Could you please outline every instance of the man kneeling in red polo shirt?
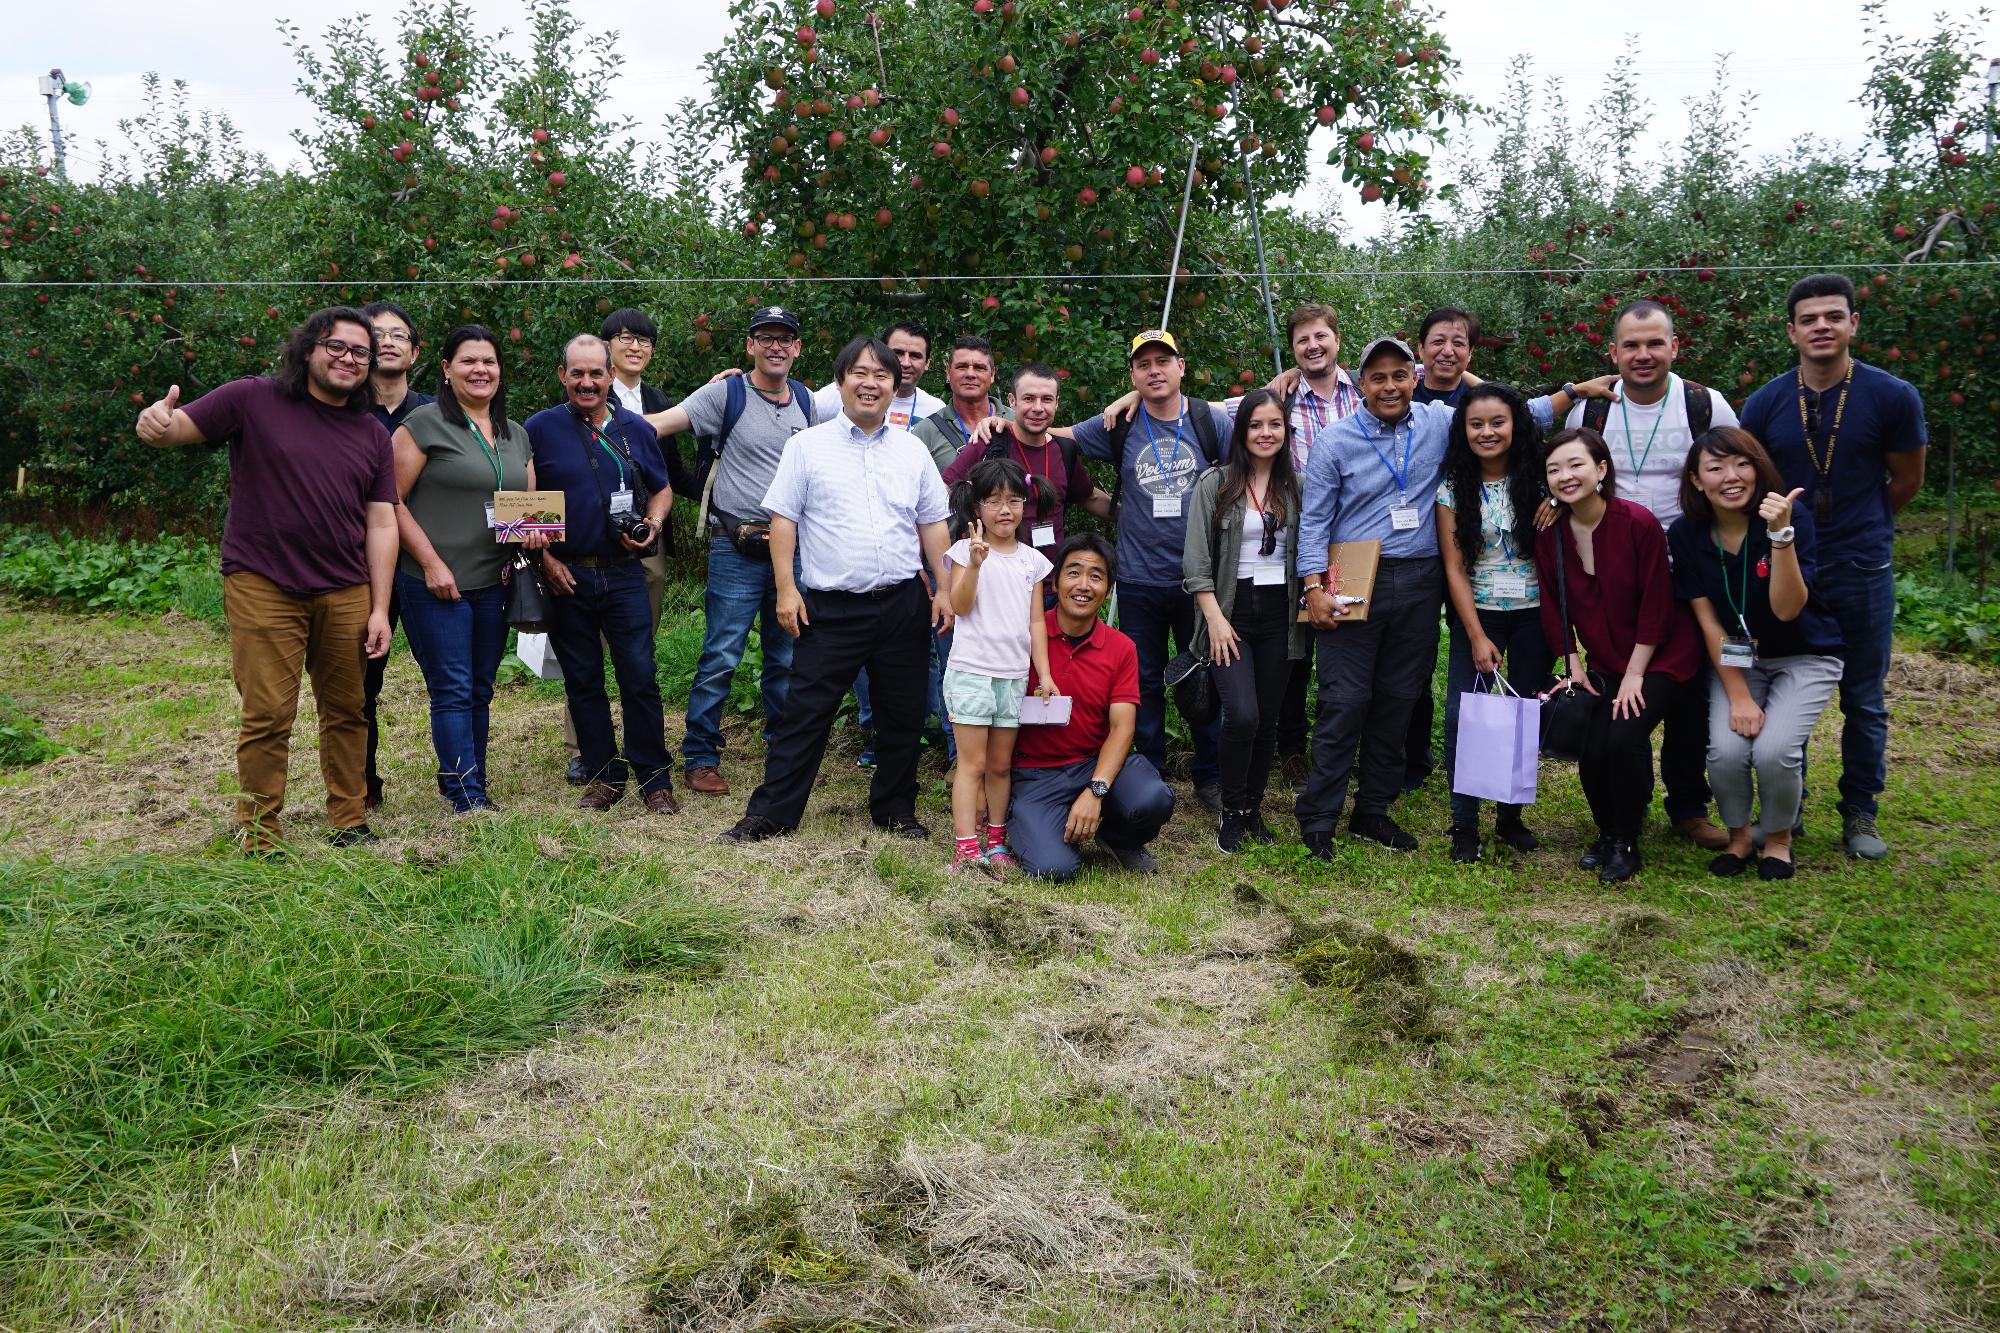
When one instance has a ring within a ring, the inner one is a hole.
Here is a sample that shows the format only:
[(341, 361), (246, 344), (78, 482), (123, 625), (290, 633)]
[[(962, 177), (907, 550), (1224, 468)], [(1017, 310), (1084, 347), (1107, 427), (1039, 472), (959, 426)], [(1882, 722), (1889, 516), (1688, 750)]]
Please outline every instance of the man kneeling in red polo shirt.
[[(1070, 719), (1065, 725), (1022, 725), (1014, 754), (1008, 838), (1015, 856), (1030, 873), (1054, 879), (1069, 879), (1081, 866), (1078, 846), (1091, 835), (1129, 872), (1154, 874), (1159, 864), (1145, 848), (1173, 813), (1174, 795), (1149, 760), (1131, 752), (1139, 699), (1137, 654), (1132, 639), (1098, 620), (1115, 580), (1115, 556), (1111, 545), (1095, 533), (1070, 535), (1055, 558), (1057, 601), (1047, 618), (1051, 675), (1060, 693), (1071, 700)], [(1039, 682), (1031, 675), (1027, 691), (1032, 695)]]

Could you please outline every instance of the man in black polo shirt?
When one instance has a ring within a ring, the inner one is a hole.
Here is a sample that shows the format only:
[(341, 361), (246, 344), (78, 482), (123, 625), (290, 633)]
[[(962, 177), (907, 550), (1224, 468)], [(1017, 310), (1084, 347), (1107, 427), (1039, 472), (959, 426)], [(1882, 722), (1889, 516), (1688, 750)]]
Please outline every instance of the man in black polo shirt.
[[(566, 345), (561, 374), (567, 402), (535, 414), (526, 422), (539, 488), (565, 492), (565, 539), (544, 556), (544, 574), (552, 600), (551, 644), (563, 669), (565, 689), (588, 779), (579, 808), (606, 811), (622, 797), (630, 764), (649, 811), (677, 813), (655, 664), (655, 637), (639, 562), (664, 522), (672, 497), (653, 425), (609, 401), (612, 375), (609, 349), (601, 339), (584, 333)], [(624, 720), (624, 755), (619, 754), (604, 683), (604, 652), (608, 648), (617, 678)]]

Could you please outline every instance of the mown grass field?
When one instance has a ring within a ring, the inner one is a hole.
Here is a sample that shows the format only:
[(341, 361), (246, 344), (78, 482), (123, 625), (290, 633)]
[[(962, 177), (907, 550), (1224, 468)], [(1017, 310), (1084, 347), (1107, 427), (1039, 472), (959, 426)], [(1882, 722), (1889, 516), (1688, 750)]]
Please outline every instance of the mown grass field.
[[(246, 864), (225, 850), (234, 712), (223, 638), (199, 620), (74, 614), (0, 603), (0, 691), (66, 751), (0, 779), (0, 1328), (1067, 1329), (1973, 1329), (2000, 1326), (2000, 910), (2000, 675), (1911, 652), (1896, 665), (1886, 865), (1837, 855), (1835, 717), (1822, 721), (1800, 877), (1783, 886), (1708, 878), (1702, 853), (1656, 836), (1639, 880), (1611, 891), (1572, 868), (1587, 822), (1571, 773), (1550, 766), (1532, 819), (1548, 847), (1463, 870), (1446, 862), (1442, 780), (1398, 808), (1426, 845), (1409, 858), (1350, 843), (1330, 868), (1283, 847), (1230, 861), (1185, 811), (1167, 831), (1155, 880), (1093, 871), (1068, 887), (947, 880), (943, 769), (927, 762), (922, 810), (938, 840), (916, 849), (868, 829), (864, 780), (838, 745), (801, 836), (743, 851), (717, 843), (755, 777), (755, 734), (740, 724), (724, 767), (739, 794), (662, 821), (633, 806), (587, 820), (560, 779), (559, 699), (548, 686), (503, 685), (491, 754), (501, 818), (452, 821), (434, 797), (419, 673), (399, 648), (384, 703), (389, 799), (375, 853), (323, 851), (309, 707), (293, 757), (294, 864)], [(663, 673), (683, 689), (700, 618), (683, 597), (664, 632)]]

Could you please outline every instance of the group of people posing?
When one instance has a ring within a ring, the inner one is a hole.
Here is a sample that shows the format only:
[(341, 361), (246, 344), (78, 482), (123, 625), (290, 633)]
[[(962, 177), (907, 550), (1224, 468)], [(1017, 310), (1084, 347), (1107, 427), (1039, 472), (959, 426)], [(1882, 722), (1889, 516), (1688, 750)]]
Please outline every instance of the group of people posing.
[[(176, 389), (139, 415), (139, 438), (157, 445), (229, 442), (233, 484), (221, 555), (241, 717), (239, 817), (249, 849), (274, 848), (301, 671), (313, 678), (333, 840), (370, 841), (381, 667), (399, 615), (430, 696), (438, 791), (459, 812), (489, 808), (487, 712), (508, 634), (504, 580), (512, 551), (525, 548), (551, 596), (550, 643), (562, 669), (581, 806), (605, 811), (633, 789), (651, 812), (678, 811), (654, 656), (672, 503), (696, 505), (708, 544), (704, 635), (679, 759), (689, 791), (724, 797), (722, 712), (754, 626), (761, 628), (764, 772), (727, 840), (752, 843), (799, 827), (844, 696), (859, 695), (873, 822), (918, 840), (917, 771), (928, 722), (953, 756), (953, 869), (1072, 875), (1091, 838), (1127, 870), (1155, 868), (1148, 846), (1176, 806), (1166, 781), (1166, 665), (1176, 648), (1211, 661), (1220, 720), (1192, 727), (1191, 784), (1224, 852), (1274, 839), (1261, 814), (1274, 771), (1290, 786), (1307, 852), (1328, 859), (1351, 786), (1350, 833), (1398, 851), (1418, 846), (1391, 808), (1429, 772), (1438, 640), (1448, 625), (1442, 766), (1452, 774), (1460, 697), (1473, 688), (1582, 691), (1590, 703), (1579, 774), (1597, 831), (1580, 863), (1611, 883), (1637, 873), (1658, 729), (1669, 823), (1714, 853), (1714, 873), (1789, 877), (1812, 726), (1838, 690), (1844, 719), (1839, 804), (1847, 853), (1880, 858), (1895, 513), (1921, 486), (1927, 436), (1916, 390), (1849, 354), (1859, 321), (1848, 279), (1818, 274), (1790, 290), (1786, 326), (1800, 361), (1733, 411), (1721, 394), (1676, 375), (1672, 313), (1645, 299), (1618, 312), (1610, 339), (1615, 372), (1535, 398), (1472, 374), (1479, 322), (1455, 307), (1427, 315), (1416, 344), (1377, 337), (1346, 369), (1335, 312), (1305, 304), (1287, 320), (1294, 366), (1266, 387), (1214, 404), (1184, 395), (1184, 353), (1168, 330), (1141, 331), (1127, 350), (1133, 393), (1091, 418), (1059, 426), (1061, 376), (1038, 362), (1015, 369), (1003, 403), (991, 345), (968, 335), (947, 352), (948, 399), (924, 391), (931, 335), (910, 321), (847, 343), (818, 392), (795, 378), (800, 320), (781, 306), (751, 314), (747, 360), (675, 403), (643, 378), (660, 335), (643, 311), (618, 310), (564, 348), (559, 404), (510, 421), (497, 336), (464, 324), (442, 340), (435, 401), (408, 384), (424, 359), (412, 320), (392, 304), (318, 311), (293, 333), (278, 375), (226, 384), (181, 407)], [(495, 541), (495, 491), (562, 490), (566, 527), (560, 540)], [(1339, 593), (1329, 553), (1350, 542), (1380, 543), (1365, 610)], [(1485, 855), (1478, 800), (1452, 795), (1452, 859)], [(1499, 808), (1493, 837), (1520, 852), (1539, 845), (1518, 807)], [(1064, 530), (1070, 506), (1116, 523), (1117, 541)], [(605, 656), (618, 683), (622, 739), (606, 694)], [(1084, 461), (1107, 463), (1107, 493)]]

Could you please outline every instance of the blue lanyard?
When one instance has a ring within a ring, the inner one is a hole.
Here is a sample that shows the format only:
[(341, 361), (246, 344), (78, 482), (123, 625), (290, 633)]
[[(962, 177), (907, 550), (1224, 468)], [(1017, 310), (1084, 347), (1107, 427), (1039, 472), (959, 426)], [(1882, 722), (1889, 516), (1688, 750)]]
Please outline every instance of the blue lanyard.
[[(1155, 462), (1158, 476), (1164, 481), (1166, 470), (1164, 462), (1159, 454), (1152, 426), (1152, 419), (1148, 410), (1141, 404), (1139, 411), (1146, 430), (1148, 444)], [(1184, 394), (1181, 401), (1182, 412), (1175, 422), (1172, 456), (1178, 459), (1184, 422), (1186, 415), (1186, 402)]]
[(963, 437), (968, 444), (971, 442), (972, 429), (953, 405), (953, 415), (959, 426)]
[[(1396, 466), (1377, 444), (1373, 435), (1369, 435), (1370, 446), (1397, 484), (1401, 501), (1407, 505), (1411, 457), (1414, 445), (1414, 427), (1412, 423), (1405, 435), (1401, 471)], [(1390, 432), (1393, 447), (1394, 428), (1390, 427)]]

